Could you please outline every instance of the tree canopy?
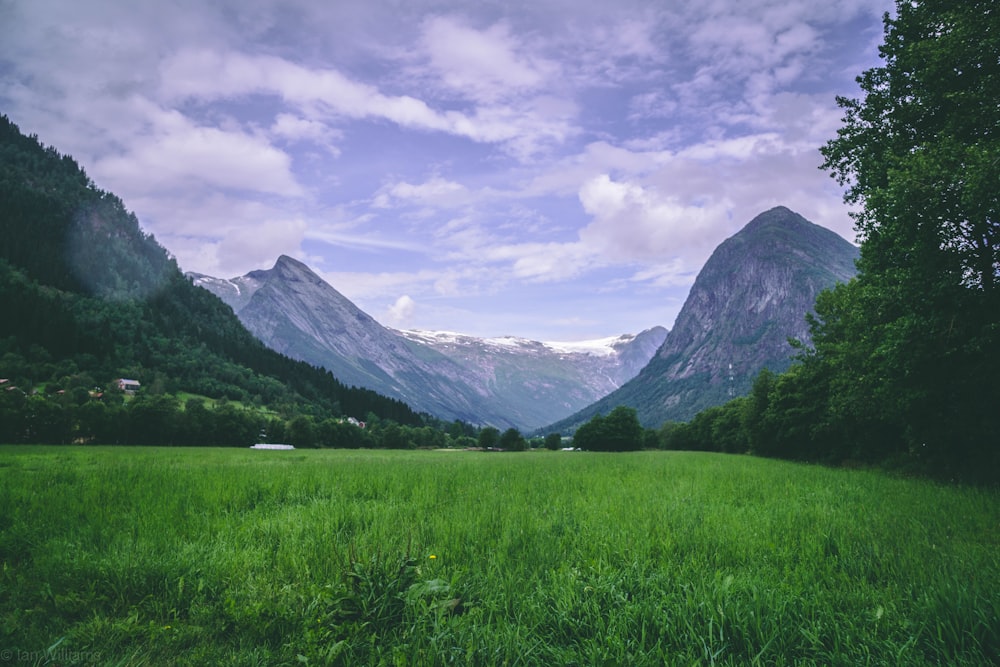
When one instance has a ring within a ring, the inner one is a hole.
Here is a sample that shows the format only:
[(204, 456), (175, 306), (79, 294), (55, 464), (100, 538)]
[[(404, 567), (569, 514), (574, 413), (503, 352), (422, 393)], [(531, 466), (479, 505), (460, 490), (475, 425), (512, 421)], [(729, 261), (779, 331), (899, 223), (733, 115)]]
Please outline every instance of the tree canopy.
[(574, 446), (583, 449), (593, 451), (627, 451), (641, 449), (643, 444), (643, 429), (639, 422), (636, 409), (625, 406), (617, 406), (606, 416), (596, 415), (588, 422), (582, 425), (575, 433), (573, 439)]
[(870, 446), (886, 449), (885, 438), (894, 436), (891, 450), (924, 459), (928, 465), (962, 468), (996, 461), (1000, 317), (1000, 109), (1000, 14), (994, 2), (898, 1), (896, 17), (885, 17), (884, 65), (868, 70), (858, 79), (864, 97), (838, 100), (845, 114), (838, 136), (823, 147), (824, 167), (847, 188), (845, 200), (860, 207), (854, 215), (861, 246), (858, 279), (818, 300), (813, 328), (815, 353), (830, 372), (832, 411), (844, 422), (845, 434), (855, 437), (878, 434)]
[(884, 462), (941, 476), (994, 482), (1000, 479), (1000, 97), (1000, 13), (993, 0), (898, 0), (895, 16), (886, 15), (882, 65), (866, 71), (857, 79), (863, 94), (858, 99), (838, 98), (845, 115), (837, 137), (823, 146), (824, 168), (846, 188), (845, 200), (857, 208), (853, 214), (861, 250), (856, 279), (820, 294), (809, 320), (813, 349), (802, 350), (797, 364), (785, 374), (759, 376), (750, 395), (671, 430), (667, 447), (701, 448), (744, 447), (753, 453), (811, 460)]

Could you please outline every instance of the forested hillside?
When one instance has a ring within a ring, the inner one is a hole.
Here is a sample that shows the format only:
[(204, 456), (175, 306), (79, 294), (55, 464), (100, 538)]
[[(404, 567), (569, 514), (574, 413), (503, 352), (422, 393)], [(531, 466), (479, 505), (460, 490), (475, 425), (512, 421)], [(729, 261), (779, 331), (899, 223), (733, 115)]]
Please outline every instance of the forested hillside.
[[(135, 217), (115, 195), (98, 189), (74, 160), (24, 134), (5, 116), (0, 116), (0, 390), (0, 441), (60, 441), (97, 439), (122, 442), (189, 441), (154, 421), (128, 420), (121, 415), (160, 396), (160, 413), (183, 409), (161, 399), (184, 391), (211, 399), (226, 399), (259, 408), (234, 437), (228, 428), (230, 444), (242, 444), (257, 437), (256, 426), (276, 428), (299, 415), (317, 421), (347, 415), (363, 418), (369, 414), (403, 424), (421, 424), (423, 419), (403, 403), (366, 390), (346, 387), (327, 372), (270, 351), (245, 330), (229, 308), (210, 292), (194, 287), (155, 239), (141, 230)], [(112, 385), (120, 377), (140, 380), (144, 394), (126, 406)]]

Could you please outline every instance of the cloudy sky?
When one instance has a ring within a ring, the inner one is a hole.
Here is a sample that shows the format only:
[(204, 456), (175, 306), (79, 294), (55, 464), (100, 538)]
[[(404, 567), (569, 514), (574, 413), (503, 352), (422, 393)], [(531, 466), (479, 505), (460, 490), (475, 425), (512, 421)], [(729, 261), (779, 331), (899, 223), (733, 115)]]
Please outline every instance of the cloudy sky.
[(271, 265), (282, 252), (301, 259), (375, 318), (389, 326), (456, 331), (483, 336), (516, 335), (543, 340), (580, 340), (671, 325), (700, 267), (714, 248), (757, 214), (780, 203), (854, 240), (841, 189), (819, 166), (818, 147), (834, 136), (841, 117), (834, 96), (857, 94), (854, 77), (875, 64), (887, 0), (178, 0), (167, 3), (114, 0), (0, 0), (0, 109), (26, 132), (76, 158), (99, 187), (118, 194), (185, 269), (228, 278)]

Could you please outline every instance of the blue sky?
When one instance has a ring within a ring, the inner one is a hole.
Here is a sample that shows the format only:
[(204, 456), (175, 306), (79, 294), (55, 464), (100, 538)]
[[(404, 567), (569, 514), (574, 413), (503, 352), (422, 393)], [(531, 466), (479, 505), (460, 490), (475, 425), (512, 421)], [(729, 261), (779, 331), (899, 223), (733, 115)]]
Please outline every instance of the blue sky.
[(540, 340), (584, 340), (672, 324), (699, 269), (715, 247), (760, 212), (779, 204), (854, 240), (841, 189), (820, 169), (819, 146), (835, 135), (841, 116), (834, 97), (858, 93), (854, 78), (876, 62), (888, 0), (623, 0), (453, 1), (183, 0), (166, 3), (123, 0), (0, 0), (0, 110), (26, 131), (76, 158), (98, 186), (118, 194), (185, 269), (227, 278), (272, 265), (281, 253), (301, 259), (376, 319), (393, 327), (456, 331), (481, 336), (517, 335)]

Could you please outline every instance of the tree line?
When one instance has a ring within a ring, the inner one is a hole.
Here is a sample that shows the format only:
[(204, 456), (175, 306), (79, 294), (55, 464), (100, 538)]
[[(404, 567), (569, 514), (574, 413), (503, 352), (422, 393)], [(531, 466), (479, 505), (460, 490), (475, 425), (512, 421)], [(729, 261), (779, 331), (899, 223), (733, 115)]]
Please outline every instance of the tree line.
[(897, 2), (895, 18), (886, 14), (882, 64), (859, 76), (862, 99), (837, 99), (845, 114), (838, 136), (823, 146), (824, 166), (846, 189), (845, 201), (858, 207), (853, 215), (861, 250), (856, 279), (821, 294), (809, 319), (812, 348), (800, 348), (797, 363), (784, 375), (760, 374), (748, 396), (703, 412), (686, 424), (665, 426), (668, 447), (752, 453), (813, 461), (878, 463), (953, 479), (1000, 482), (1000, 105), (1000, 14), (992, 1), (907, 0)]
[(246, 447), (259, 442), (288, 443), (300, 448), (370, 448), (403, 449), (475, 446), (478, 430), (464, 422), (444, 423), (432, 419), (421, 425), (403, 425), (370, 413), (362, 420), (342, 416), (282, 415), (269, 410), (228, 401), (150, 393), (143, 390), (133, 397), (115, 389), (96, 391), (78, 383), (71, 384), (69, 389), (56, 389), (60, 385), (48, 384), (43, 391), (28, 393), (5, 377), (0, 384), (0, 443), (149, 445), (164, 446), (223, 446)]

